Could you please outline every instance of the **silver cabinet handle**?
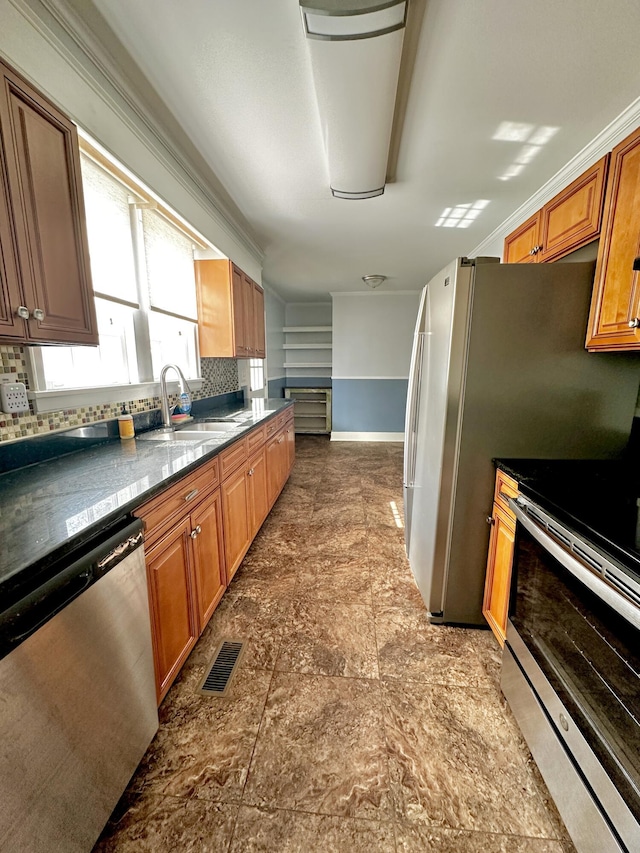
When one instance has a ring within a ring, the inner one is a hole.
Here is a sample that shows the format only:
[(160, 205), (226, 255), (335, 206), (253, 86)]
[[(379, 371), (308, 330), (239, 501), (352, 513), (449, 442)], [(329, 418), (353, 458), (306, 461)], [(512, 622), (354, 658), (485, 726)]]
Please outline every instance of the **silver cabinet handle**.
[(629, 328), (636, 328), (640, 327), (640, 318), (636, 317), (631, 320), (628, 323)]
[(197, 489), (193, 489), (193, 490), (186, 494), (184, 498), (185, 503), (186, 502), (190, 501), (197, 496), (199, 490)]
[(16, 313), (21, 319), (28, 319), (30, 315), (29, 311), (26, 307), (21, 305), (17, 308)]
[(33, 312), (33, 317), (35, 320), (40, 321), (44, 320), (45, 316), (45, 312), (41, 309), (39, 308), (35, 308)]
[(248, 472), (248, 476), (253, 476), (254, 473), (254, 469), (252, 468), (250, 468)]
[(495, 519), (490, 515), (486, 517), (486, 523), (490, 525), (494, 525), (495, 523)]
[(195, 539), (202, 531), (201, 526), (197, 525), (194, 530), (191, 531), (190, 535), (192, 539)]

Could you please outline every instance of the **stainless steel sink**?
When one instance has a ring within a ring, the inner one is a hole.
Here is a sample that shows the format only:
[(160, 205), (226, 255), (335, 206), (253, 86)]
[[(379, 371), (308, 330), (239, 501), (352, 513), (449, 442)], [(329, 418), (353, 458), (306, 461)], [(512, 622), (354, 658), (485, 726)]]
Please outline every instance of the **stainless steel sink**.
[(197, 423), (186, 428), (174, 430), (167, 429), (163, 429), (146, 432), (137, 436), (137, 439), (155, 441), (193, 441), (204, 440), (208, 436), (214, 437), (218, 436), (222, 436), (229, 432), (238, 430), (240, 424), (234, 423)]

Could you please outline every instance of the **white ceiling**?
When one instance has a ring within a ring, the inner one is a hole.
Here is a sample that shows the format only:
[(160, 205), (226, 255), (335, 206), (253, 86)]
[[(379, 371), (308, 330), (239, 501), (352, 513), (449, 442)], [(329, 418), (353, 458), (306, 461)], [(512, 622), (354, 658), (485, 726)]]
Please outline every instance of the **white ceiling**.
[[(536, 0), (426, 0), (417, 47), (398, 156), (395, 182), (388, 184), (382, 197), (361, 201), (334, 200), (330, 194), (308, 57), (297, 0), (92, 0), (95, 5), (235, 201), (265, 252), (263, 279), (288, 300), (328, 297), (328, 292), (363, 289), (362, 274), (387, 274), (386, 289), (417, 289), (454, 256), (469, 253), (640, 94), (640, 65), (637, 40), (640, 29), (639, 0)], [(519, 176), (505, 182), (499, 179), (520, 151), (521, 143), (492, 140), (499, 123), (506, 121), (559, 129)], [(483, 214), (466, 230), (434, 227), (444, 208), (489, 199)]]

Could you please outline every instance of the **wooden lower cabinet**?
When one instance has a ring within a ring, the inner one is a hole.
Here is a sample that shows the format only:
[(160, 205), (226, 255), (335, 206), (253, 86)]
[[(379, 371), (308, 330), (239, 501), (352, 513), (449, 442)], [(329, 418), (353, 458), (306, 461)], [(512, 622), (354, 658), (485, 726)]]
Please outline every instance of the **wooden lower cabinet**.
[(190, 534), (192, 529), (190, 519), (186, 518), (176, 525), (147, 552), (146, 559), (151, 612), (157, 699), (161, 701), (199, 637), (199, 627), (194, 602), (193, 559)]
[(261, 447), (259, 451), (250, 458), (248, 465), (248, 497), (250, 512), (250, 519), (251, 537), (253, 538), (260, 528), (270, 509), (268, 498), (268, 485), (266, 455), (265, 448)]
[(251, 542), (251, 531), (249, 501), (249, 491), (247, 481), (247, 468), (243, 466), (224, 481), (221, 488), (222, 496), (224, 536), (227, 573), (228, 582), (230, 582), (247, 550)]
[[(138, 509), (135, 514), (145, 522), (145, 548), (152, 628), (158, 702), (162, 700), (210, 618), (288, 477), (295, 452), (292, 411), (255, 429), (226, 448), (215, 458)], [(279, 430), (265, 443), (269, 425)]]
[(220, 490), (216, 490), (212, 497), (203, 501), (191, 515), (193, 549), (194, 553), (194, 572), (196, 591), (196, 607), (200, 631), (204, 628), (214, 611), (226, 588), (225, 559), (223, 537), (222, 502)]
[(505, 497), (515, 497), (518, 493), (517, 484), (501, 471), (497, 471), (495, 497), (490, 521), (491, 527), (483, 604), (483, 614), (501, 646), (504, 646), (508, 614), (515, 535), (516, 518), (506, 502)]

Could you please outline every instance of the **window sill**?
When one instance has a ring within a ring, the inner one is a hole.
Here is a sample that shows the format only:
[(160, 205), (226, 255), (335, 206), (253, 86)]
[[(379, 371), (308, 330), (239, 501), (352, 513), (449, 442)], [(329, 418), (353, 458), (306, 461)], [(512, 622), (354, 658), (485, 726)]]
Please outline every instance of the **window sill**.
[[(160, 396), (160, 382), (146, 382), (134, 384), (105, 386), (91, 388), (73, 388), (42, 391), (28, 391), (28, 398), (32, 402), (35, 413), (41, 413), (74, 409), (85, 406), (108, 403), (119, 404), (135, 400), (148, 399)], [(189, 387), (194, 391), (200, 391), (204, 383), (202, 379), (188, 379)], [(179, 390), (179, 384), (176, 380), (167, 383), (168, 392), (175, 395)]]

